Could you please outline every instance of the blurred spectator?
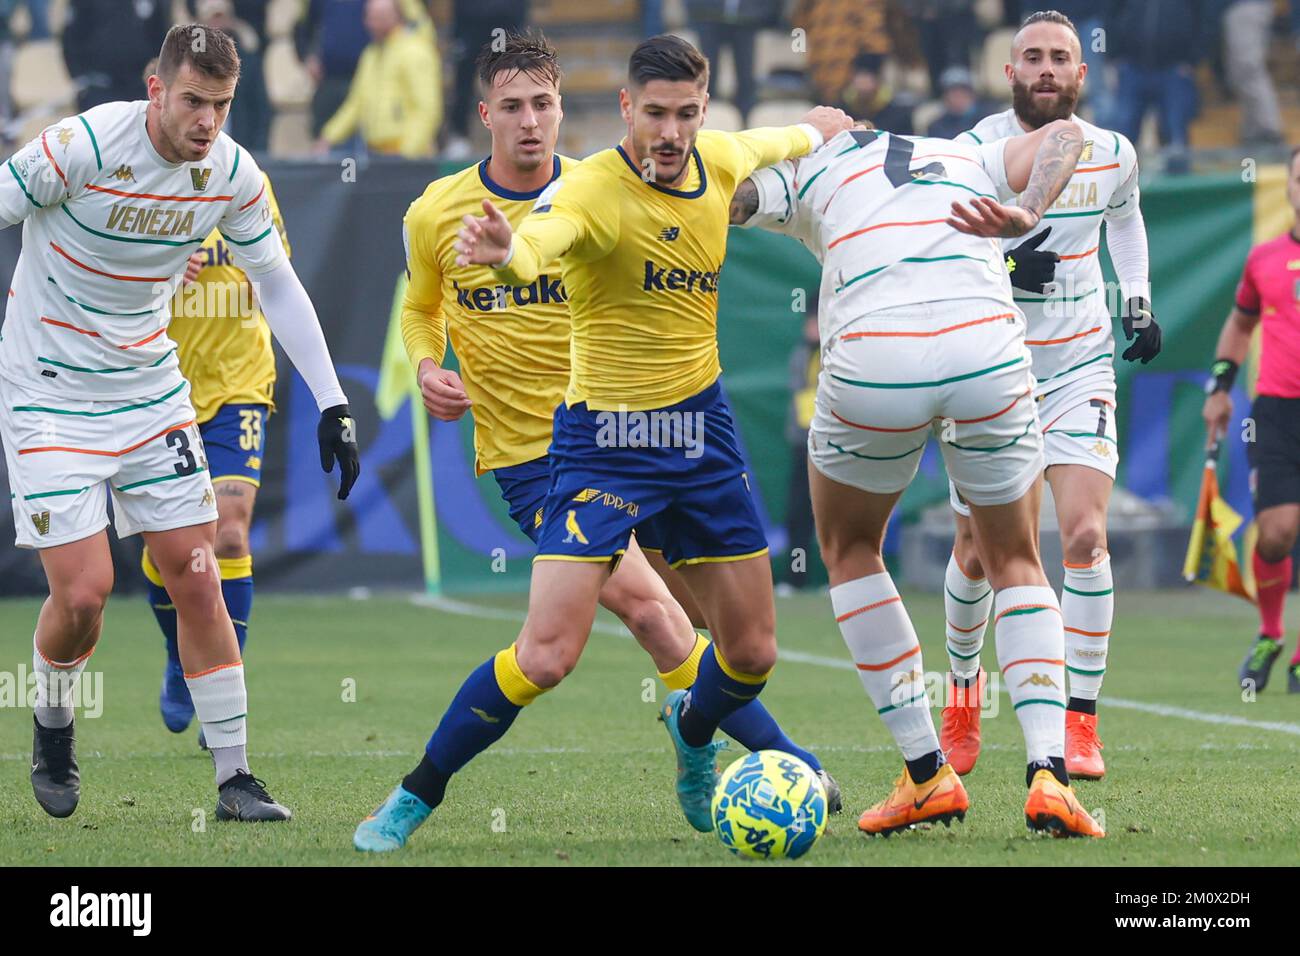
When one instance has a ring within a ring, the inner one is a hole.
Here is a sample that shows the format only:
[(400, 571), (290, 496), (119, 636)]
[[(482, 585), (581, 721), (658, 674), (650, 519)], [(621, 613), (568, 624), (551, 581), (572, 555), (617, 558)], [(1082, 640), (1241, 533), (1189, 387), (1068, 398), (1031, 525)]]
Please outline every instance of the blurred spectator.
[(663, 0), (641, 0), (640, 6), (641, 14), (641, 29), (643, 37), (650, 37), (659, 35), (665, 32), (665, 27), (663, 15)]
[[(1225, 66), (1229, 83), (1241, 106), (1241, 141), (1249, 145), (1279, 145), (1283, 142), (1282, 123), (1276, 92), (1267, 68), (1268, 52), (1274, 9), (1273, 0), (1230, 0), (1225, 4), (1222, 15)], [(1292, 0), (1293, 8), (1300, 5), (1300, 0)]]
[(140, 76), (145, 66), (158, 52), (171, 21), (170, 4), (162, 0), (134, 0), (130, 4), (117, 0), (70, 0), (62, 36), (62, 48), (68, 73), (78, 87), (77, 105), (79, 112), (107, 102), (145, 98)]
[(1210, 0), (1110, 0), (1105, 22), (1109, 51), (1117, 65), (1119, 78), (1114, 119), (1115, 129), (1137, 144), (1143, 120), (1149, 110), (1155, 109), (1161, 142), (1166, 148), (1166, 170), (1177, 174), (1190, 169), (1189, 128), (1198, 108), (1194, 72), (1207, 47), (1205, 7)]
[(434, 142), (442, 117), (441, 70), (430, 23), (412, 27), (404, 22), (398, 0), (365, 0), (364, 23), (372, 42), (364, 49), (344, 102), (323, 128), (316, 150), (323, 153), (359, 132), (369, 151), (412, 158), (433, 156)]
[[(267, 10), (271, 0), (231, 0), (233, 11), (231, 16), (251, 28), (258, 40), (258, 48), (264, 51), (269, 40), (266, 32)], [(193, 18), (199, 21), (203, 19), (199, 12), (199, 0), (187, 0), (187, 9)], [(241, 59), (244, 53), (240, 50)]]
[(13, 118), (13, 105), (10, 89), (16, 46), (9, 27), (9, 19), (17, 5), (17, 0), (0, 0), (0, 131), (0, 146), (8, 150), (17, 137), (19, 130), (9, 128)]
[(234, 3), (230, 0), (196, 0), (194, 11), (198, 21), (230, 36), (242, 61), (235, 99), (229, 117), (227, 131), (235, 140), (248, 149), (259, 152), (267, 150), (272, 113), (266, 89), (263, 65), (263, 51), (255, 28), (247, 22), (236, 17)]
[(731, 48), (736, 74), (735, 105), (744, 121), (756, 101), (757, 82), (754, 72), (754, 56), (757, 33), (761, 28), (779, 26), (782, 4), (780, 0), (702, 0), (686, 0), (689, 25), (698, 34), (701, 51), (711, 63), (711, 75), (716, 76), (721, 49), (724, 44)]
[(834, 102), (856, 119), (869, 121), (878, 129), (904, 135), (912, 134), (912, 112), (916, 104), (906, 97), (898, 96), (883, 82), (882, 75), (885, 57), (878, 54), (862, 53), (854, 58), (848, 83)]
[(911, 18), (919, 39), (922, 55), (927, 64), (931, 91), (938, 93), (941, 88), (941, 74), (948, 68), (954, 66), (970, 67), (970, 48), (979, 40), (972, 0), (901, 0), (902, 8)]
[(326, 122), (342, 105), (368, 38), (364, 25), (364, 0), (310, 0), (306, 14), (295, 28), (295, 43), (298, 55), (315, 85), (311, 109), (313, 134), (319, 136)]
[(860, 53), (886, 55), (894, 50), (888, 22), (889, 7), (888, 0), (798, 0), (791, 17), (792, 26), (804, 31), (803, 40), (809, 63), (809, 76), (817, 103), (831, 103), (839, 101), (852, 76), (854, 59)]
[(970, 129), (980, 120), (998, 110), (997, 105), (978, 97), (975, 91), (971, 71), (965, 67), (953, 66), (944, 71), (939, 80), (944, 110), (943, 114), (930, 124), (926, 132), (927, 136), (951, 139)]
[[(20, 3), (7, 3), (8, 12), (2, 15), (7, 16), (11, 15), (15, 6), (25, 6), (28, 11), (31, 25), (27, 40), (43, 40), (50, 39), (51, 35), (49, 20), (49, 0), (24, 0)], [(161, 39), (159, 44), (161, 48)]]
[(469, 119), (479, 98), (475, 88), (475, 61), (482, 47), (494, 38), (496, 30), (516, 31), (523, 29), (528, 20), (528, 0), (454, 0), (453, 29), (455, 68), (454, 88), (449, 121), (451, 138), (444, 153), (450, 159), (467, 158), (471, 152), (469, 140)]
[[(786, 508), (786, 525), (791, 562), (784, 564), (781, 576), (786, 584), (797, 589), (809, 586), (807, 567), (813, 553), (814, 537), (814, 524), (809, 492), (807, 451), (808, 433), (815, 408), (815, 398), (820, 367), (820, 345), (817, 309), (815, 299), (804, 321), (801, 339), (791, 353), (789, 367), (789, 382), (791, 397), (786, 419), (785, 436), (790, 452), (790, 472)], [(803, 570), (795, 571), (793, 557), (795, 549), (801, 549), (804, 555)]]

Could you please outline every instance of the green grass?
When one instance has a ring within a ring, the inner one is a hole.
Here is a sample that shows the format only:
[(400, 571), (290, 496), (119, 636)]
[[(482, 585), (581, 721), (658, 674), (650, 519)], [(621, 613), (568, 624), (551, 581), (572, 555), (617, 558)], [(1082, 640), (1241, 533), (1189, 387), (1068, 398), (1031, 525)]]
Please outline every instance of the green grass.
[[(34, 803), (28, 781), (31, 712), (9, 706), (0, 716), (0, 864), (94, 865), (585, 864), (744, 864), (686, 825), (673, 797), (673, 757), (644, 689), (655, 669), (631, 640), (597, 631), (574, 675), (522, 715), (506, 738), (457, 775), (446, 801), (403, 852), (375, 859), (352, 851), (351, 831), (414, 763), (443, 709), (467, 671), (513, 640), (522, 598), (494, 598), (496, 614), (468, 617), (416, 606), (399, 594), (359, 601), (337, 598), (259, 596), (247, 655), (252, 767), (296, 814), (289, 824), (247, 826), (216, 823), (211, 765), (190, 732), (173, 736), (162, 727), (156, 701), (163, 656), (160, 637), (142, 598), (114, 601), (92, 668), (103, 673), (104, 715), (77, 719), (83, 802), (70, 820), (51, 820)], [(1281, 661), (1260, 700), (1246, 704), (1235, 687), (1235, 670), (1254, 630), (1251, 608), (1213, 594), (1121, 594), (1101, 714), (1109, 775), (1103, 782), (1076, 784), (1085, 807), (1104, 813), (1110, 836), (1101, 841), (1057, 841), (1027, 837), (1023, 824), (1024, 756), (1019, 728), (1005, 695), (997, 718), (984, 720), (985, 752), (967, 782), (973, 805), (965, 823), (870, 841), (855, 830), (856, 814), (885, 795), (901, 762), (851, 670), (824, 595), (779, 600), (781, 647), (826, 661), (786, 660), (762, 697), (795, 739), (815, 750), (843, 786), (847, 807), (802, 864), (903, 865), (1278, 865), (1300, 858), (1300, 697), (1286, 695)], [(30, 638), (38, 602), (0, 601), (0, 672), (30, 666)], [(930, 595), (906, 596), (930, 670), (942, 670), (942, 604)], [(1107, 697), (1284, 724), (1291, 730), (1215, 724), (1105, 705)], [(344, 701), (347, 681), (355, 681), (356, 702)], [(995, 662), (990, 638), (984, 663)]]

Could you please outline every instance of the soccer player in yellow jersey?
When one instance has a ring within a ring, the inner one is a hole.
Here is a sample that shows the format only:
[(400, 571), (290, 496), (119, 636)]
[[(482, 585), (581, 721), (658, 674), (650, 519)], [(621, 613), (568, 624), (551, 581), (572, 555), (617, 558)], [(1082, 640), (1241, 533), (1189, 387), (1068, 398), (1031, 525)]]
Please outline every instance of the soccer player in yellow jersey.
[[(260, 481), (267, 422), (274, 408), (275, 361), (268, 327), (257, 306), (250, 280), (236, 263), (238, 253), (216, 229), (190, 257), (183, 286), (173, 298), (168, 334), (176, 344), (181, 371), (188, 383), (216, 500), (217, 520), (215, 551), (220, 571), (222, 595), (232, 621), (241, 653), (245, 644), (254, 591), (249, 536), (253, 507)], [(179, 657), (176, 610), (147, 548), (141, 564), (149, 582), (149, 600), (166, 640), (167, 660), (160, 698), (160, 709), (165, 726), (175, 734), (186, 730), (195, 713)], [(281, 214), (268, 177), (263, 174), (265, 194), (272, 222), (288, 256), (290, 248)]]
[[(568, 297), (557, 267), (547, 268), (525, 285), (504, 284), (484, 265), (456, 264), (455, 236), (464, 215), (478, 212), (489, 199), (515, 224), (522, 223), (543, 191), (579, 165), (553, 153), (561, 119), (558, 66), (554, 52), (539, 34), (510, 35), (482, 51), (478, 65), (484, 97), (479, 114), (493, 136), (492, 154), (478, 165), (433, 183), (410, 208), (404, 224), (410, 279), (403, 312), (403, 335), (428, 411), (442, 420), (457, 420), (469, 409), (475, 416), (476, 471), (493, 474), (521, 530), (536, 542), (544, 524), (545, 500), (551, 481), (550, 445), (554, 410), (562, 401), (570, 378)], [(447, 777), (506, 731), (528, 689), (510, 681), (512, 651), (505, 651), (484, 663), (472, 674), (448, 710), (419, 764), (380, 808), (359, 826), (353, 842), (361, 850), (396, 850), (442, 798)], [(689, 688), (709, 647), (640, 550), (672, 549), (654, 520), (637, 524), (616, 567), (599, 588), (598, 601), (619, 616), (650, 655), (669, 689)], [(721, 728), (751, 750), (776, 749), (797, 755), (817, 771), (838, 809), (838, 788), (812, 753), (793, 744), (758, 700), (751, 700), (722, 720)], [(440, 367), (450, 335), (464, 375)]]

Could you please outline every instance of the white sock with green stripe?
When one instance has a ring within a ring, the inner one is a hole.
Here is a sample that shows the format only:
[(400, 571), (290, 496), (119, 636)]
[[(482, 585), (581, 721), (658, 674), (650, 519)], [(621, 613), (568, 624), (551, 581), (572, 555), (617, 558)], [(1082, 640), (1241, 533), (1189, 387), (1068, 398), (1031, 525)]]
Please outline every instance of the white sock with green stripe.
[(36, 692), (34, 704), (34, 716), (41, 726), (48, 729), (63, 729), (71, 724), (74, 716), (73, 707), (75, 687), (86, 664), (94, 649), (69, 662), (57, 662), (46, 657), (41, 651), (34, 637), (33, 666)]
[(1068, 675), (1070, 697), (1097, 701), (1105, 672), (1114, 605), (1112, 577), (1108, 553), (1098, 563), (1082, 568), (1066, 564), (1061, 606), (1065, 635), (1065, 657)]
[(216, 770), (216, 780), (218, 787), (239, 770), (249, 772), (246, 753), (247, 696), (242, 661), (209, 669), (195, 675), (186, 674), (185, 678), (207, 745), (211, 752)]
[(953, 553), (949, 560), (945, 576), (945, 609), (947, 648), (951, 671), (956, 678), (974, 679), (979, 671), (980, 659), (988, 618), (993, 602), (992, 590), (986, 578), (971, 579), (962, 571)]
[(940, 750), (926, 693), (920, 646), (915, 631), (889, 574), (883, 572), (839, 584), (830, 590), (834, 613), (863, 685), (906, 760), (914, 760)]
[(1046, 586), (1015, 586), (998, 591), (995, 598), (994, 629), (998, 661), (1026, 742), (1028, 762), (1035, 763), (1053, 757), (1064, 758), (1065, 711), (1064, 642), (1060, 610), (1054, 590)]

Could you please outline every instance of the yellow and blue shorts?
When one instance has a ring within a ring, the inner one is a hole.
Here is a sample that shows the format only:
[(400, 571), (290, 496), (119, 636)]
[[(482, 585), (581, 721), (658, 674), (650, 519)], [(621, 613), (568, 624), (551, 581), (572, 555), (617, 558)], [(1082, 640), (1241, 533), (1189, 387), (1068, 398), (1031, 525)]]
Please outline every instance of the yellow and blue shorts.
[(668, 408), (643, 411), (594, 411), (582, 403), (557, 407), (549, 456), (550, 486), (542, 508), (537, 560), (601, 561), (615, 559), (624, 552), (634, 529), (642, 546), (661, 549), (671, 566), (751, 558), (767, 553), (767, 543), (751, 491), (732, 416), (718, 382), (701, 392)]
[(267, 425), (270, 413), (267, 404), (223, 404), (213, 417), (199, 426), (213, 482), (227, 480), (244, 481), (259, 487), (266, 444)]

